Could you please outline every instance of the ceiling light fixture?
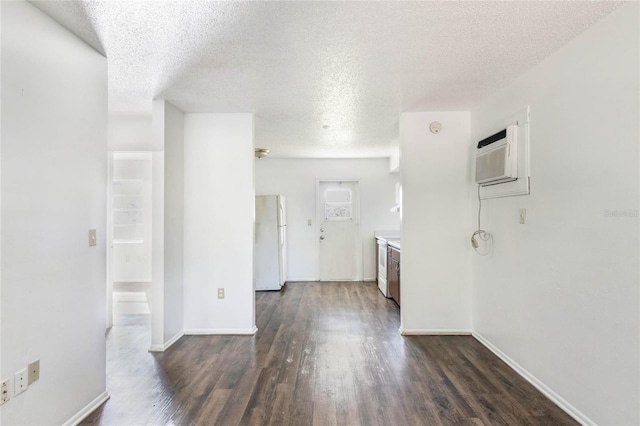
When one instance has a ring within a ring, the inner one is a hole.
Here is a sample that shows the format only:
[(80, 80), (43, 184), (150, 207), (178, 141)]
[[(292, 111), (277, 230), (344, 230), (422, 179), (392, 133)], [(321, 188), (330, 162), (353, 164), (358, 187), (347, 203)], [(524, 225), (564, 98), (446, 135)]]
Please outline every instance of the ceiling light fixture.
[(332, 126), (326, 124), (321, 127), (324, 129), (330, 129), (331, 127)]
[(269, 154), (270, 150), (265, 148), (255, 148), (254, 151), (254, 155), (259, 159), (265, 157)]

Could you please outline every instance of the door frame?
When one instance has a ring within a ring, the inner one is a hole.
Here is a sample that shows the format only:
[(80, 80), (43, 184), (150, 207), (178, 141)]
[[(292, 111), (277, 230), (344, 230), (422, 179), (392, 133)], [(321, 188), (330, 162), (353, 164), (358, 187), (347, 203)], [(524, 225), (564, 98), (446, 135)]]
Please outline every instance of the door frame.
[(357, 213), (358, 218), (357, 223), (356, 237), (357, 243), (356, 247), (357, 265), (357, 279), (353, 282), (363, 281), (363, 249), (361, 231), (361, 196), (360, 179), (354, 178), (336, 179), (338, 178), (316, 178), (315, 186), (315, 193), (316, 197), (315, 208), (316, 223), (315, 232), (315, 245), (316, 255), (315, 270), (316, 281), (320, 282), (320, 225), (323, 219), (320, 213), (321, 198), (320, 187), (321, 183), (326, 182), (346, 182), (355, 183), (356, 187)]
[(106, 330), (110, 329), (113, 325), (114, 316), (113, 313), (113, 290), (114, 288), (112, 279), (113, 245), (113, 214), (112, 210), (113, 202), (112, 198), (113, 194), (113, 179), (114, 173), (113, 169), (114, 157), (114, 152), (109, 150), (107, 161), (107, 198), (106, 231), (107, 240), (106, 261)]

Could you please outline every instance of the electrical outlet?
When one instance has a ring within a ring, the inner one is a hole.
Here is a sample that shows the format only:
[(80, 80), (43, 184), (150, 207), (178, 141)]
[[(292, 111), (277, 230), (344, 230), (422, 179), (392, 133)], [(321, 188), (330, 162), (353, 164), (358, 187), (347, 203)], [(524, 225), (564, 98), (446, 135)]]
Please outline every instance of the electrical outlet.
[(28, 386), (28, 373), (27, 369), (23, 369), (14, 375), (14, 397), (22, 393), (27, 390)]
[(10, 388), (10, 379), (6, 379), (0, 383), (0, 405), (10, 400), (11, 395), (9, 390)]
[(224, 299), (225, 295), (224, 292), (224, 288), (218, 288), (218, 299)]
[(526, 222), (526, 208), (521, 208), (519, 211), (519, 223), (521, 224), (525, 224)]
[(35, 360), (28, 365), (28, 385), (30, 385), (36, 381), (39, 380), (39, 376), (40, 370), (39, 360)]

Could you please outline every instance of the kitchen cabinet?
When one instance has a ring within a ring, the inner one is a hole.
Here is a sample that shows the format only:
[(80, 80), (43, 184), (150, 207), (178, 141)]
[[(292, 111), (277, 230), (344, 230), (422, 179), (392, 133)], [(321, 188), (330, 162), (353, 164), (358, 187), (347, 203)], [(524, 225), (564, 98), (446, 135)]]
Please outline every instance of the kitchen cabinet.
[(399, 232), (390, 231), (386, 231), (385, 234), (380, 234), (376, 230), (377, 256), (376, 254), (377, 262), (377, 274), (376, 274), (378, 286), (383, 296), (390, 298), (387, 280), (387, 273), (388, 267), (387, 268), (388, 244), (395, 244), (395, 248), (399, 248), (399, 244), (400, 240), (399, 236)]
[(393, 300), (400, 306), (400, 250), (388, 244), (387, 255), (387, 278), (389, 290), (389, 293)]

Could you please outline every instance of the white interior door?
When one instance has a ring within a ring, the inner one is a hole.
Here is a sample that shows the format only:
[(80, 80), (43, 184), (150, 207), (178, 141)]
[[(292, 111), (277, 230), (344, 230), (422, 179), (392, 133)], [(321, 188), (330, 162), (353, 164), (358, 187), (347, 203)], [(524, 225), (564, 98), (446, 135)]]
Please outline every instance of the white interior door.
[(319, 275), (320, 281), (357, 281), (361, 280), (362, 251), (360, 246), (360, 211), (358, 185), (358, 181), (339, 181), (318, 181), (317, 215), (319, 227), (318, 231)]

